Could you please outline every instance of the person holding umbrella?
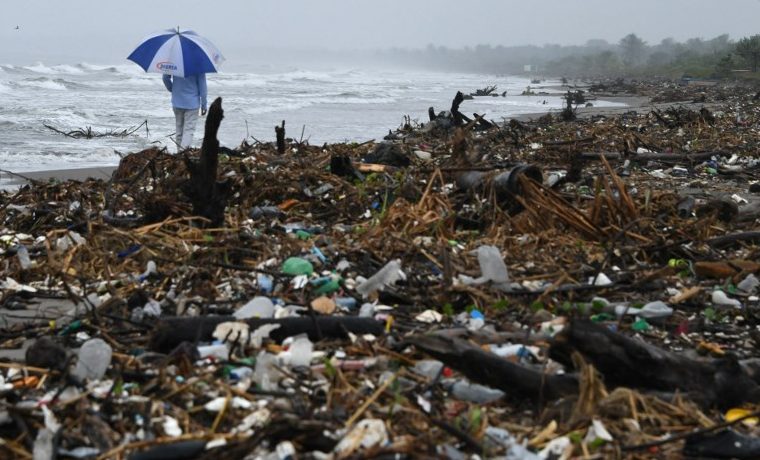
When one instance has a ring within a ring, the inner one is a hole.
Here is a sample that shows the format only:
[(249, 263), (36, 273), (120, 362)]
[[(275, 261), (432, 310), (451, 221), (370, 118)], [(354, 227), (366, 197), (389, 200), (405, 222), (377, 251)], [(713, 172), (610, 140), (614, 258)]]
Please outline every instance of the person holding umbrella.
[(204, 116), (207, 108), (207, 87), (205, 74), (215, 72), (224, 59), (218, 49), (208, 40), (191, 31), (182, 31), (178, 28), (152, 34), (145, 38), (141, 42), (128, 58), (139, 65), (147, 72), (162, 73), (165, 86), (172, 94), (172, 105), (174, 110), (176, 125), (176, 140), (178, 152), (191, 146), (199, 110)]
[(165, 74), (162, 80), (168, 91), (172, 93), (171, 101), (175, 116), (176, 130), (175, 139), (178, 151), (191, 147), (200, 110), (200, 115), (205, 115), (207, 110), (207, 86), (205, 72), (187, 77), (182, 77)]

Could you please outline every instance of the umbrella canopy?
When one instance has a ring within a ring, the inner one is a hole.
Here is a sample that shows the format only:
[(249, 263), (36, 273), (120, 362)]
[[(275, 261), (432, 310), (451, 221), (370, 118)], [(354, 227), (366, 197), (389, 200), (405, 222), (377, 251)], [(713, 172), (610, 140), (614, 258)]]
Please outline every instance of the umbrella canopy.
[(202, 73), (211, 73), (216, 72), (219, 65), (223, 62), (224, 58), (218, 48), (208, 40), (189, 30), (181, 31), (177, 28), (162, 31), (145, 37), (133, 52), (127, 58), (136, 63), (146, 71), (184, 77)]

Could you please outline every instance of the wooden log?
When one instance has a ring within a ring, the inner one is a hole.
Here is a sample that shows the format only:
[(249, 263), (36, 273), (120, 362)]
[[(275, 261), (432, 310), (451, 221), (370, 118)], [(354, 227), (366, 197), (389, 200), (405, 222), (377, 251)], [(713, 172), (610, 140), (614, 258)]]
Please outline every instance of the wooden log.
[(691, 398), (707, 407), (716, 406), (722, 408), (737, 406), (743, 403), (760, 401), (760, 387), (745, 371), (735, 357), (729, 354), (717, 360), (697, 361), (612, 331), (608, 328), (585, 320), (573, 320), (555, 339), (550, 348), (549, 356), (569, 368), (573, 366), (571, 356), (573, 351), (577, 351), (604, 376), (605, 384), (614, 387), (618, 386), (659, 391), (688, 393)]
[(405, 340), (426, 353), (441, 361), (446, 365), (460, 372), (475, 382), (504, 391), (510, 397), (527, 397), (536, 402), (547, 401), (578, 393), (578, 381), (575, 376), (566, 374), (550, 375), (512, 362), (477, 347), (464, 340), (441, 335), (414, 335)]
[[(265, 324), (277, 324), (281, 326), (270, 333), (270, 338), (276, 341), (281, 341), (288, 337), (306, 333), (311, 340), (315, 341), (321, 338), (347, 338), (349, 332), (357, 335), (368, 334), (381, 335), (384, 331), (384, 324), (371, 318), (335, 316), (317, 316), (315, 317), (291, 317), (279, 319), (269, 319), (255, 318), (244, 320), (252, 331)], [(231, 316), (203, 316), (201, 317), (169, 317), (163, 318), (159, 321), (151, 334), (149, 345), (150, 350), (168, 353), (183, 342), (211, 341), (213, 333), (218, 324), (237, 320)]]
[(428, 112), (429, 119), (430, 121), (434, 121), (437, 117), (436, 113), (435, 115), (434, 107), (430, 106), (432, 107), (429, 107)]
[(276, 140), (277, 152), (281, 155), (285, 153), (286, 146), (285, 145), (285, 120), (282, 119), (281, 126), (276, 126), (274, 127), (276, 135)]
[(460, 91), (458, 91), (455, 96), (452, 102), (451, 111), (452, 116), (454, 121), (454, 126), (458, 127), (463, 125), (463, 117), (459, 110), (459, 108), (464, 99), (464, 94)]
[(192, 203), (194, 215), (203, 217), (209, 220), (212, 226), (220, 226), (224, 221), (224, 213), (228, 200), (230, 189), (229, 181), (217, 182), (217, 175), (219, 144), (217, 133), (223, 118), (222, 99), (218, 97), (210, 106), (206, 121), (204, 138), (201, 149), (200, 160), (196, 163), (186, 156), (185, 160), (186, 166), (190, 174), (190, 179), (182, 185), (182, 190)]

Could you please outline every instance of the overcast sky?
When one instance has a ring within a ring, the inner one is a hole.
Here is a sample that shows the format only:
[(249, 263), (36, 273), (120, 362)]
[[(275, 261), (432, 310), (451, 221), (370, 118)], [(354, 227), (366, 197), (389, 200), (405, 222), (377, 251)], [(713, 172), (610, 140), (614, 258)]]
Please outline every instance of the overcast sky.
[(615, 42), (628, 33), (635, 32), (651, 44), (668, 37), (682, 40), (694, 37), (711, 38), (727, 32), (734, 39), (760, 32), (760, 0), (468, 0), (205, 0), (3, 0), (0, 18), (0, 63), (28, 63), (39, 61), (53, 64), (68, 62), (121, 63), (142, 36), (156, 30), (179, 26), (193, 29), (215, 42), (230, 60), (245, 60), (245, 48), (298, 48), (367, 49), (397, 47), (421, 48), (430, 43), (450, 47), (481, 44), (506, 45), (583, 44), (587, 39), (600, 38)]

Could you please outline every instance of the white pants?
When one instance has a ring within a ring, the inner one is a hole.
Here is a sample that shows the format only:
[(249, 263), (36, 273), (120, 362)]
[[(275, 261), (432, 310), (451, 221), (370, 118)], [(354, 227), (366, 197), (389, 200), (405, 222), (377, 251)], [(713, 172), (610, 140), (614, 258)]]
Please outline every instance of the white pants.
[(175, 115), (176, 127), (176, 136), (177, 150), (180, 151), (191, 146), (198, 118), (199, 118), (198, 109), (184, 109), (174, 108), (173, 110)]

